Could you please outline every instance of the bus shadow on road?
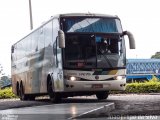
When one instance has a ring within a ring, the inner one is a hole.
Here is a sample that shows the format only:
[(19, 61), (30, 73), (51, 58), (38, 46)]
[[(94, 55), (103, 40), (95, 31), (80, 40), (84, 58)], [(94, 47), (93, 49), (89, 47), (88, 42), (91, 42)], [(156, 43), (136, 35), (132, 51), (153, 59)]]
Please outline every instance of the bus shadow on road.
[[(90, 97), (86, 96), (88, 97), (75, 97), (63, 98), (60, 102), (56, 103), (53, 103), (53, 104), (57, 104), (72, 103), (93, 103), (108, 102), (114, 102), (111, 100), (106, 100), (108, 99), (100, 100), (96, 99), (96, 97)], [(52, 105), (52, 103), (50, 100), (49, 98), (44, 98), (46, 99), (38, 99), (35, 101), (44, 102), (51, 103)]]

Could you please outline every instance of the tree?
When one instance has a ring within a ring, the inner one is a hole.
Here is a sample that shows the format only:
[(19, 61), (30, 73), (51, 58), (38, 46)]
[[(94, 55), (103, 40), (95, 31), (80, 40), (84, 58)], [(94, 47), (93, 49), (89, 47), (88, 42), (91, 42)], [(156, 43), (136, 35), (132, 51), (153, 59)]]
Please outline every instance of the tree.
[(160, 52), (156, 52), (154, 56), (153, 54), (151, 57), (153, 59), (160, 59)]
[(4, 76), (6, 75), (3, 73), (3, 68), (1, 64), (0, 65), (0, 88), (4, 86), (10, 85), (11, 84), (11, 80), (8, 76)]

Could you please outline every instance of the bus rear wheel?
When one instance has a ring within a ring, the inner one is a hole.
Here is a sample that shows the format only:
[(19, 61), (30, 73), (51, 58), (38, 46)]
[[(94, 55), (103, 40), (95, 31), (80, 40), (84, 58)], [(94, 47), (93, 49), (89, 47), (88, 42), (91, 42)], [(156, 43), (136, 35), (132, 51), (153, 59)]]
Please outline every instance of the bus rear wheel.
[(97, 91), (96, 96), (98, 100), (103, 100), (108, 98), (109, 92), (110, 91), (104, 91), (102, 92), (98, 92)]
[(51, 102), (57, 103), (61, 101), (61, 97), (60, 94), (53, 91), (52, 81), (50, 80), (49, 80), (47, 89)]

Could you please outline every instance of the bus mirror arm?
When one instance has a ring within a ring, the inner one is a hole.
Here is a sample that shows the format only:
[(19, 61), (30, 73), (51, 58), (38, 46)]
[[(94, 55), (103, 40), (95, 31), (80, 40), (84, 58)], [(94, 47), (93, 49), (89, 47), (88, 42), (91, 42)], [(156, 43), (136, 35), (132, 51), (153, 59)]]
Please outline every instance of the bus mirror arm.
[(59, 48), (65, 48), (65, 36), (63, 31), (61, 30), (58, 31), (59, 44)]
[(127, 35), (129, 39), (130, 49), (135, 49), (135, 41), (134, 37), (132, 33), (128, 31), (124, 31), (122, 34), (122, 36)]

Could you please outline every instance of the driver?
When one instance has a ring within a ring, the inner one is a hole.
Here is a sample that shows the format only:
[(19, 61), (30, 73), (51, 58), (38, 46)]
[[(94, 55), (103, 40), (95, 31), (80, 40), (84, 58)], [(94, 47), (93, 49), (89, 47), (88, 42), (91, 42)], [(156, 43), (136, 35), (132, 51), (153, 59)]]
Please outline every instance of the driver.
[(101, 52), (104, 53), (111, 53), (111, 51), (109, 49), (109, 44), (106, 39), (102, 39), (101, 41), (100, 48)]

